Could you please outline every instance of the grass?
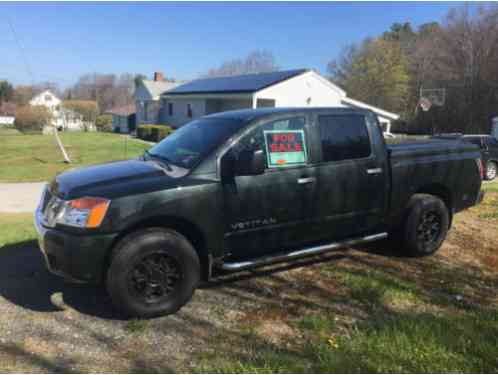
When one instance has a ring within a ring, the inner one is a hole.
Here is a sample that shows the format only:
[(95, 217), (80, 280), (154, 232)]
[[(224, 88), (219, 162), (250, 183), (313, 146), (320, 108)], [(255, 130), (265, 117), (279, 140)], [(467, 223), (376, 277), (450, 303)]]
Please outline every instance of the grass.
[(72, 164), (65, 164), (53, 136), (49, 135), (34, 135), (4, 134), (7, 129), (0, 133), (0, 140), (2, 144), (0, 148), (0, 182), (24, 182), (49, 181), (57, 174), (65, 170), (109, 161), (129, 158), (137, 156), (150, 146), (139, 141), (127, 139), (119, 134), (94, 132), (86, 133), (61, 133), (61, 139), (72, 161)]
[(33, 218), (32, 214), (0, 214), (0, 250), (4, 247), (21, 243), (33, 240), (36, 238), (36, 232), (33, 223)]

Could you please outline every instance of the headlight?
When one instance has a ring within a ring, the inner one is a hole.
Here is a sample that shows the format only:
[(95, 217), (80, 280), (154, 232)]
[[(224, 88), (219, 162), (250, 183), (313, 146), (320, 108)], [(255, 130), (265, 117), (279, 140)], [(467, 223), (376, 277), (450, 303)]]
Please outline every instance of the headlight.
[(110, 204), (110, 200), (94, 197), (85, 197), (83, 198), (68, 201), (64, 201), (63, 206), (58, 212), (56, 221), (60, 224), (84, 228), (97, 228), (102, 222)]

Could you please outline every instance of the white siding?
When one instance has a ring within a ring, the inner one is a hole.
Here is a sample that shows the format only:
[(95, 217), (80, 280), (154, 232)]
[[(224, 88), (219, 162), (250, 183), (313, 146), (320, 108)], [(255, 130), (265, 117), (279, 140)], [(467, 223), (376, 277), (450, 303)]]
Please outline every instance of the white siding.
[(256, 93), (256, 98), (265, 99), (274, 99), (276, 107), (307, 107), (305, 106), (318, 107), (324, 106), (328, 107), (337, 106), (342, 107), (341, 99), (344, 95), (342, 91), (329, 82), (325, 82), (325, 78), (319, 76), (313, 72), (308, 72), (264, 89)]
[(15, 120), (15, 117), (11, 116), (1, 116), (0, 114), (0, 125), (13, 125)]
[[(168, 99), (164, 105), (165, 116), (166, 124), (175, 127), (179, 127), (192, 120), (204, 116), (206, 113), (206, 100), (202, 99), (191, 99), (171, 98), (173, 99)], [(173, 116), (170, 116), (168, 112), (168, 103), (173, 103)], [(190, 104), (192, 109), (192, 118), (187, 117), (187, 112), (188, 104)]]

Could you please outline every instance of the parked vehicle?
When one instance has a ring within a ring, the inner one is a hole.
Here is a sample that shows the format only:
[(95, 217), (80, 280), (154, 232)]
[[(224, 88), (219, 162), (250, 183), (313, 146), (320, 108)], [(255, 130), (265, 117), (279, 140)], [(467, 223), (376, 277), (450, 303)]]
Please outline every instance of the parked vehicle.
[(496, 178), (498, 170), (498, 140), (494, 137), (490, 135), (472, 135), (452, 134), (447, 135), (440, 135), (434, 137), (439, 139), (446, 138), (444, 139), (453, 138), (459, 138), (467, 142), (473, 143), (479, 147), (481, 151), (482, 155), (482, 159), (484, 167), (484, 175), (486, 180), (493, 180)]
[(380, 240), (389, 236), (401, 244), (399, 249), (414, 256), (433, 254), (444, 241), (454, 214), (482, 201), (480, 152), (474, 145), (453, 140), (439, 140), (386, 146), (377, 118), (371, 111), (342, 108), (306, 109), (267, 108), (219, 113), (190, 122), (153, 147), (140, 158), (89, 167), (59, 174), (45, 190), (36, 213), (36, 222), (41, 250), (51, 271), (72, 280), (105, 284), (114, 304), (131, 316), (150, 317), (175, 312), (188, 302), (200, 281), (209, 279), (220, 272), (232, 272), (323, 253), (338, 248)]

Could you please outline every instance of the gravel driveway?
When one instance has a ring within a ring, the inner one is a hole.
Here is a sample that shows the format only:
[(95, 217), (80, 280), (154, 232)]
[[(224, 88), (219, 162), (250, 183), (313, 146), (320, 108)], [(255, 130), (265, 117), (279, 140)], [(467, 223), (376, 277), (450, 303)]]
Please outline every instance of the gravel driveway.
[(0, 183), (0, 213), (13, 213), (34, 212), (38, 203), (42, 190), (46, 183), (44, 182), (38, 182), (36, 183)]

